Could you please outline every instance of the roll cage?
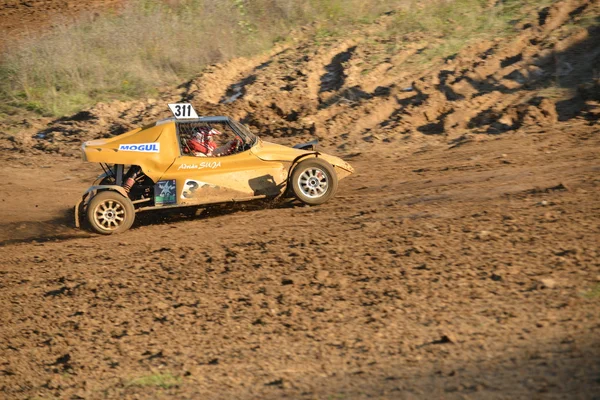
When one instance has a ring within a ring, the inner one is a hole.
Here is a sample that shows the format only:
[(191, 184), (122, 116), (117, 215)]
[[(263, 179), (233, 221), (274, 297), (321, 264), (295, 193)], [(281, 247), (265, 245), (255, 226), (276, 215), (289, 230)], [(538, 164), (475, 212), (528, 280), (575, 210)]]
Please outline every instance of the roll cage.
[(192, 129), (196, 127), (207, 126), (212, 126), (215, 124), (224, 125), (231, 130), (231, 132), (242, 140), (243, 144), (243, 150), (248, 150), (257, 142), (258, 138), (253, 134), (244, 126), (236, 121), (227, 117), (217, 116), (213, 117), (203, 117), (195, 119), (191, 119), (181, 120), (171, 119), (160, 121), (157, 125), (161, 123), (175, 121), (177, 140), (180, 146), (180, 156), (185, 154), (184, 148), (187, 146), (186, 141)]

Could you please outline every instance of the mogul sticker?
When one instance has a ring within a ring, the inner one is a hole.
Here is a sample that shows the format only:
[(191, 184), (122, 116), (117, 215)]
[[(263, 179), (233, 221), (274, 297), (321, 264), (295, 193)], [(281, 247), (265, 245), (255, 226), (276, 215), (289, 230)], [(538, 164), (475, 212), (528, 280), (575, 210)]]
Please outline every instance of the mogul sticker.
[(121, 144), (118, 149), (120, 151), (124, 151), (145, 152), (158, 153), (160, 150), (160, 143), (140, 143), (138, 144)]
[(197, 164), (188, 164), (182, 163), (184, 164), (179, 165), (178, 170), (199, 170), (207, 168), (212, 169), (218, 168), (222, 166), (220, 161), (204, 161)]
[(198, 190), (206, 188), (218, 189), (218, 186), (203, 182), (189, 179), (185, 181), (184, 188), (181, 195), (181, 199), (190, 199), (199, 196)]
[(165, 181), (160, 181), (156, 184), (154, 189), (155, 197), (155, 205), (167, 205), (176, 203), (176, 180), (163, 180)]

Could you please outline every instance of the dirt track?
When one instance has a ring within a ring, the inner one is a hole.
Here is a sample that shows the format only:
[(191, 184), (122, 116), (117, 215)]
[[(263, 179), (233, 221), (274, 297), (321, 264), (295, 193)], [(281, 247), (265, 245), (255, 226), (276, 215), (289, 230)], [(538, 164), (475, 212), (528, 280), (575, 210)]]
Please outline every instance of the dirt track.
[[(0, 392), (4, 398), (272, 398), (596, 398), (600, 392), (600, 283), (599, 110), (593, 68), (598, 58), (598, 27), (566, 33), (556, 27), (568, 21), (552, 8), (539, 26), (524, 28), (522, 37), (508, 43), (484, 43), (466, 50), (449, 63), (424, 71), (398, 67), (414, 48), (362, 74), (357, 64), (378, 48), (356, 39), (314, 48), (302, 42), (268, 55), (212, 67), (204, 75), (151, 101), (100, 105), (72, 117), (46, 123), (31, 121), (16, 135), (1, 125), (0, 234), (0, 321)], [(193, 217), (169, 214), (140, 215), (132, 230), (114, 237), (103, 237), (72, 228), (68, 211), (100, 170), (75, 158), (81, 140), (117, 133), (165, 115), (165, 102), (188, 100), (204, 113), (230, 114), (243, 120), (265, 139), (288, 143), (318, 136), (328, 152), (343, 156), (358, 172), (341, 183), (337, 198), (317, 208), (256, 205)], [(571, 60), (574, 69), (560, 78), (571, 94), (565, 101), (540, 96), (544, 84), (558, 75), (556, 54)], [(576, 17), (592, 10), (592, 2), (563, 2)], [(168, 384), (150, 380), (170, 376)], [(552, 35), (544, 28), (557, 22)], [(551, 44), (558, 54), (544, 52)], [(520, 40), (532, 46), (514, 47)]]
[[(409, 150), (393, 147), (353, 158), (358, 174), (343, 182), (337, 200), (316, 208), (301, 207), (241, 210), (189, 220), (163, 214), (164, 220), (142, 219), (131, 232), (115, 237), (92, 236), (70, 229), (59, 211), (67, 209), (75, 198), (63, 195), (48, 202), (56, 211), (54, 219), (40, 225), (27, 216), (36, 206), (28, 201), (11, 211), (38, 229), (37, 240), (10, 240), (19, 234), (19, 224), (4, 232), (2, 290), (3, 393), (16, 399), (37, 395), (64, 398), (174, 397), (183, 398), (307, 398), (418, 397), (422, 396), (508, 398), (539, 396), (592, 398), (600, 389), (598, 363), (600, 359), (598, 295), (600, 268), (598, 261), (598, 129), (579, 125), (570, 132), (520, 133), (481, 143), (473, 142), (452, 149), (424, 144)], [(178, 385), (169, 389), (131, 385), (135, 378), (166, 371), (182, 378)], [(80, 165), (78, 160), (52, 165), (49, 170), (70, 171)], [(82, 183), (75, 179), (64, 181), (65, 192), (74, 192)], [(3, 201), (26, 192), (2, 190)]]

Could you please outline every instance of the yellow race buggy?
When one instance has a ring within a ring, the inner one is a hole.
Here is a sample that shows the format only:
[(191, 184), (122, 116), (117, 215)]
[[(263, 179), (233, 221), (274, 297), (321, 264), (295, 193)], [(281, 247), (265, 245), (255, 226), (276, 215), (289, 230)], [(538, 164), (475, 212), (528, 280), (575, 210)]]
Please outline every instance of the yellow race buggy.
[[(137, 212), (160, 209), (191, 206), (202, 207), (226, 203), (269, 198), (295, 198), (308, 205), (322, 204), (335, 194), (339, 180), (353, 173), (353, 168), (340, 158), (320, 152), (316, 147), (316, 141), (288, 147), (263, 141), (243, 125), (228, 117), (217, 116), (184, 119), (172, 118), (110, 138), (88, 141), (81, 146), (83, 161), (100, 163), (105, 171), (84, 194), (75, 207), (75, 223), (78, 228), (83, 214), (93, 231), (103, 234), (112, 234), (122, 232), (130, 228)], [(219, 140), (234, 144), (227, 152), (210, 155), (194, 153), (188, 145), (199, 128), (220, 133)]]

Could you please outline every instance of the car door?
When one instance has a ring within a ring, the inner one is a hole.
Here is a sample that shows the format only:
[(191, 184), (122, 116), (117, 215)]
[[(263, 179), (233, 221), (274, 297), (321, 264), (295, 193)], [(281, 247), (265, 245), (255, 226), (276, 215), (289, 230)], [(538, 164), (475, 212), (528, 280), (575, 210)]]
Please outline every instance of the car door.
[(286, 169), (283, 163), (275, 161), (264, 161), (255, 156), (249, 149), (235, 154), (217, 157), (204, 157), (185, 154), (177, 158), (167, 171), (163, 179), (176, 180), (177, 203), (183, 205), (225, 202), (267, 196), (277, 196), (283, 188), (287, 175)]

